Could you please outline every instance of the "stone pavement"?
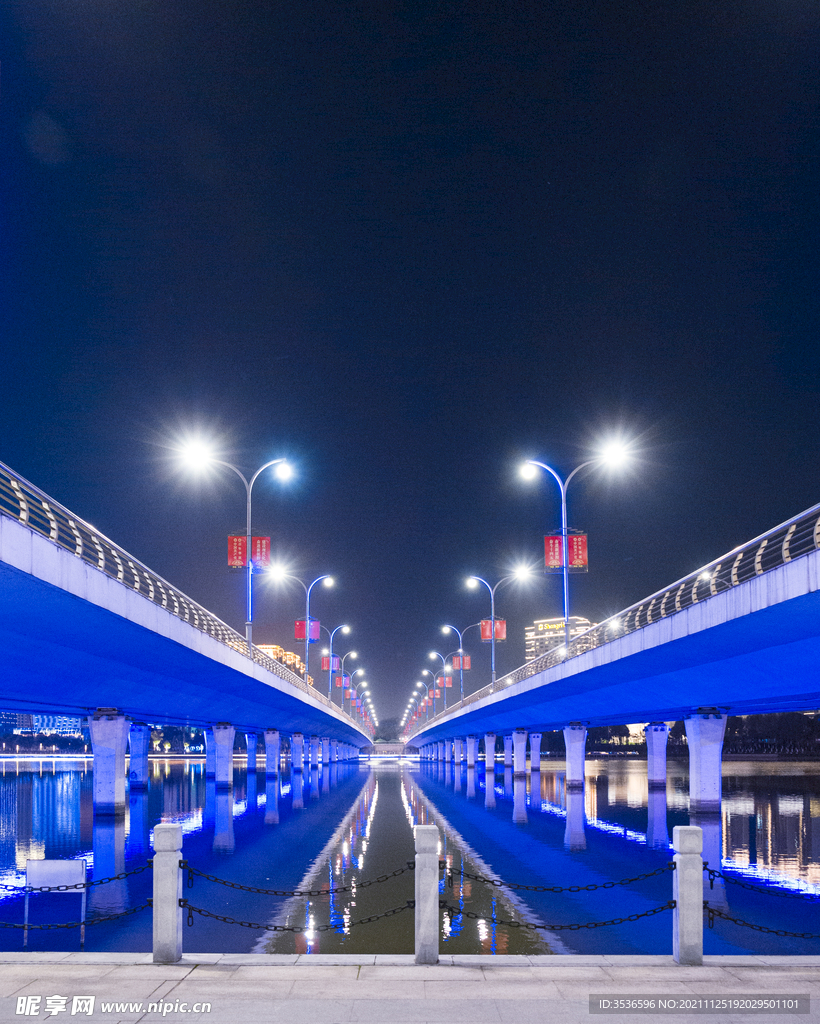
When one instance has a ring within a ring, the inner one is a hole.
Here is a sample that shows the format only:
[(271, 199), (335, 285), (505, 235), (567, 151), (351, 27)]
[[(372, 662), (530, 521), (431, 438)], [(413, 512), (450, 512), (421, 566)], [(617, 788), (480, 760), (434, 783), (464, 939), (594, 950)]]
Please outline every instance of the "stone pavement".
[[(739, 997), (746, 999), (809, 994), (812, 1009), (795, 1020), (820, 1024), (820, 956), (706, 956), (703, 967), (679, 967), (668, 956), (443, 956), (437, 966), (415, 966), (412, 956), (346, 955), (187, 954), (178, 965), (154, 965), (150, 954), (86, 953), (0, 953), (0, 1023), (73, 1019), (108, 1023), (171, 1020), (176, 1024), (249, 1024), (280, 1021), (284, 1024), (536, 1024), (571, 1024), (609, 1020), (614, 1024), (645, 1024), (660, 1014), (590, 1014), (589, 994), (606, 996)], [(744, 1022), (796, 1019), (792, 1016), (721, 1014), (697, 1014), (696, 1021)], [(693, 1016), (662, 1014), (671, 1024)], [(46, 1014), (48, 1002), (63, 1012)], [(95, 997), (93, 1007), (81, 998), (91, 996)]]

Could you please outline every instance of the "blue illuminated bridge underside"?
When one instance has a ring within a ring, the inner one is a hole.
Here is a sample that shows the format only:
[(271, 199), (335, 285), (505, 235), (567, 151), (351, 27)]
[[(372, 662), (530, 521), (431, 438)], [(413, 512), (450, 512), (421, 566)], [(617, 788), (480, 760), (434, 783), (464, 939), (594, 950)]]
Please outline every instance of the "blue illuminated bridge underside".
[(493, 691), (416, 727), (409, 742), (418, 745), (447, 738), (487, 732), (508, 733), (516, 727), (542, 731), (561, 728), (572, 722), (594, 725), (679, 720), (702, 709), (737, 715), (820, 708), (820, 551), (815, 550), (669, 616), (521, 679), (522, 671), (500, 680)]

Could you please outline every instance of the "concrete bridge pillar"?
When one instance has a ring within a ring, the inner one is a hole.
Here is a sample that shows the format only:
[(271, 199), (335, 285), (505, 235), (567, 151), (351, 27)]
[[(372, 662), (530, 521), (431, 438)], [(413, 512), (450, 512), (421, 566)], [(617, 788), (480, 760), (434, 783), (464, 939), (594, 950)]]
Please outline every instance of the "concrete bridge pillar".
[(526, 773), (526, 754), (527, 736), (528, 734), (526, 729), (516, 729), (513, 734), (513, 743), (514, 751), (513, 764), (515, 776), (524, 776)]
[(505, 768), (511, 768), (513, 764), (513, 739), (512, 735), (506, 735), (503, 737), (504, 749), (504, 764)]
[(125, 774), (125, 754), (129, 731), (129, 724), (125, 716), (115, 709), (97, 709), (89, 724), (93, 755), (93, 795), (94, 813), (104, 815), (124, 816), (126, 801)]
[(495, 752), (496, 734), (489, 732), (485, 734), (485, 773), (494, 773), (495, 759)]
[(667, 753), (668, 727), (665, 722), (652, 722), (644, 728), (647, 747), (647, 775), (649, 790), (662, 787), (665, 791), (667, 778)]
[(266, 775), (274, 776), (278, 775), (280, 766), (281, 742), (279, 731), (275, 729), (266, 729), (264, 735), (265, 747)]
[(293, 733), (291, 737), (291, 767), (293, 772), (302, 772), (304, 760), (303, 747), (304, 738), (302, 733)]
[(330, 752), (330, 739), (326, 737), (321, 738), (322, 762), (323, 765), (329, 765), (331, 759)]
[(448, 766), (452, 763), (452, 739), (448, 738), (444, 743), (445, 751), (445, 764)]
[(131, 790), (147, 788), (149, 779), (149, 765), (148, 756), (150, 747), (151, 735), (151, 727), (144, 723), (133, 723), (130, 728), (129, 737), (129, 778)]
[(581, 725), (571, 724), (563, 729), (566, 751), (566, 789), (583, 789), (585, 777), (585, 749), (587, 734), (587, 728)]
[(291, 779), (292, 805), (293, 809), (304, 809), (304, 785), (302, 768), (292, 772)]
[(531, 772), (540, 772), (541, 767), (540, 762), (541, 745), (542, 733), (530, 733), (529, 739), (530, 749), (530, 768)]
[(339, 760), (339, 744), (338, 740), (332, 739), (330, 746), (331, 747), (330, 754), (331, 762), (336, 764)]
[(320, 741), (318, 736), (312, 735), (310, 738), (310, 746), (309, 763), (311, 768), (318, 768), (320, 752)]
[(467, 737), (466, 744), (467, 767), (475, 769), (477, 750), (478, 752), (478, 737), (471, 735)]
[(245, 732), (246, 739), (247, 757), (247, 771), (249, 774), (257, 770), (257, 732)]
[(720, 810), (722, 791), (721, 764), (723, 743), (727, 716), (710, 712), (691, 716), (684, 721), (689, 749), (689, 766), (690, 812), (714, 812)]
[(233, 783), (233, 748), (236, 730), (234, 726), (228, 723), (218, 723), (213, 730), (214, 743), (216, 748), (216, 769), (215, 776), (217, 788), (230, 788)]
[[(219, 779), (217, 776), (217, 783), (213, 848), (213, 853), (228, 855), (233, 853), (235, 848), (235, 842), (233, 808), (233, 794), (230, 788), (220, 786)], [(219, 752), (217, 758), (219, 762)]]
[(206, 778), (214, 778), (216, 773), (216, 749), (214, 740), (213, 729), (207, 726), (203, 731), (206, 754), (205, 765), (205, 772)]
[(437, 743), (437, 758), (439, 762), (443, 762), (445, 759), (445, 742), (441, 741)]

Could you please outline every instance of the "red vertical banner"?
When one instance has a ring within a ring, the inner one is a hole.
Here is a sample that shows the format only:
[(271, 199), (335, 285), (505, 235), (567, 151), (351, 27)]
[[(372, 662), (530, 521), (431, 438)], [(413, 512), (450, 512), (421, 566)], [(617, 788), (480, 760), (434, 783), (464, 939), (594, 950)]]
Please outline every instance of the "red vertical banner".
[(453, 658), (453, 666), (454, 670), (462, 670), (466, 671), (471, 669), (471, 658), (468, 654), (463, 656)]
[(545, 568), (548, 572), (563, 568), (563, 546), (562, 537), (560, 536), (544, 536), (545, 552)]
[(231, 568), (239, 568), (244, 567), (247, 563), (247, 538), (243, 535), (232, 535), (228, 537), (228, 566)]
[(495, 622), (495, 637), (496, 641), (505, 641), (507, 637), (507, 628), (506, 620), (498, 619)]
[(453, 684), (453, 681), (451, 676), (447, 676), (445, 679), (445, 683), (444, 684), (446, 688), (451, 688)]
[(584, 572), (588, 571), (588, 557), (587, 534), (573, 534), (568, 537), (568, 563), (570, 571), (579, 572)]
[(330, 656), (323, 656), (321, 660), (321, 667), (322, 671), (330, 671)]
[(335, 688), (341, 688), (343, 681), (343, 677), (337, 674), (334, 679)]
[(491, 619), (484, 619), (480, 621), (480, 637), (482, 642), (490, 642), (493, 637), (493, 627)]
[(253, 536), (251, 539), (251, 558), (255, 566), (260, 567), (270, 567), (270, 537)]
[(320, 621), (311, 617), (309, 625), (309, 643), (317, 642), (320, 638)]
[(440, 689), (436, 689), (435, 691), (434, 689), (434, 698), (436, 699), (440, 699), (441, 697), (441, 691)]
[(294, 629), (294, 638), (298, 640), (305, 640), (305, 620), (295, 620)]
[(351, 695), (350, 690), (349, 688), (345, 688), (343, 692), (343, 695), (344, 699), (348, 699)]

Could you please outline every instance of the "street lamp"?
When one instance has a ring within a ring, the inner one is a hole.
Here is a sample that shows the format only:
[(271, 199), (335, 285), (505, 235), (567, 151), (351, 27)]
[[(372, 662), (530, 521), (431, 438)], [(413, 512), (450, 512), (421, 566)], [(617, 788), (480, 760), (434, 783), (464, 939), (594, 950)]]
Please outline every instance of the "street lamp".
[(333, 640), (336, 633), (340, 631), (345, 634), (350, 634), (350, 627), (347, 625), (341, 625), (330, 631), (327, 627), (321, 626), (328, 634), (329, 638), (329, 647), (328, 652), (329, 658), (328, 695), (328, 699), (332, 700), (333, 655)]
[(467, 579), (466, 586), (471, 589), (477, 588), (479, 584), (483, 584), (489, 591), (491, 600), (491, 680), (493, 684), (496, 680), (495, 645), (495, 591), (504, 584), (513, 580), (522, 580), (528, 578), (531, 574), (531, 570), (525, 566), (517, 568), (513, 573), (501, 578), (493, 587), (481, 577), (472, 576)]
[[(444, 694), (444, 710), (446, 710), (446, 678), (443, 678), (447, 675), (446, 660), (450, 655), (444, 656), (435, 651), (431, 651), (428, 655), (429, 659), (439, 658), (442, 662), (442, 677), (445, 683)], [(435, 684), (437, 684), (436, 674), (428, 669), (424, 669), (421, 674), (429, 674)], [(435, 713), (435, 691), (439, 687), (435, 685), (434, 692), (434, 715)]]
[(558, 485), (561, 499), (561, 523), (563, 578), (563, 602), (565, 629), (565, 653), (569, 653), (570, 630), (569, 619), (569, 576), (568, 553), (567, 496), (568, 486), (577, 473), (586, 467), (606, 465), (613, 468), (623, 465), (631, 457), (629, 447), (621, 441), (613, 441), (603, 447), (598, 456), (579, 465), (563, 480), (552, 467), (543, 462), (529, 459), (522, 466), (520, 472), (525, 479), (533, 479), (537, 474), (537, 466), (552, 475)]
[(249, 481), (237, 466), (216, 458), (204, 444), (197, 442), (191, 442), (180, 449), (180, 453), (187, 464), (195, 468), (203, 468), (209, 465), (218, 465), (229, 469), (238, 475), (246, 488), (246, 548), (245, 555), (247, 566), (246, 605), (246, 638), (249, 656), (253, 659), (252, 630), (253, 609), (252, 598), (252, 586), (253, 566), (251, 544), (252, 488), (260, 474), (269, 467), (276, 466), (275, 475), (282, 481), (290, 479), (294, 472), (285, 458), (270, 460), (260, 467)]
[(464, 654), (463, 635), (471, 628), (476, 628), (480, 626), (480, 623), (474, 623), (467, 627), (462, 632), (452, 625), (446, 624), (442, 627), (441, 631), (444, 635), (448, 635), (451, 631), (457, 633), (459, 640), (459, 648), (457, 652), (461, 657), (460, 672), (460, 700), (463, 701), (464, 697), (463, 683), (464, 681), (464, 669), (463, 664)]
[(309, 674), (310, 617), (310, 598), (313, 587), (322, 581), (324, 587), (328, 588), (334, 586), (334, 581), (332, 577), (326, 574), (316, 578), (309, 585), (304, 583), (300, 578), (288, 573), (280, 566), (272, 566), (269, 571), (269, 575), (276, 581), (287, 579), (294, 580), (302, 585), (305, 591), (305, 674), (306, 680)]

